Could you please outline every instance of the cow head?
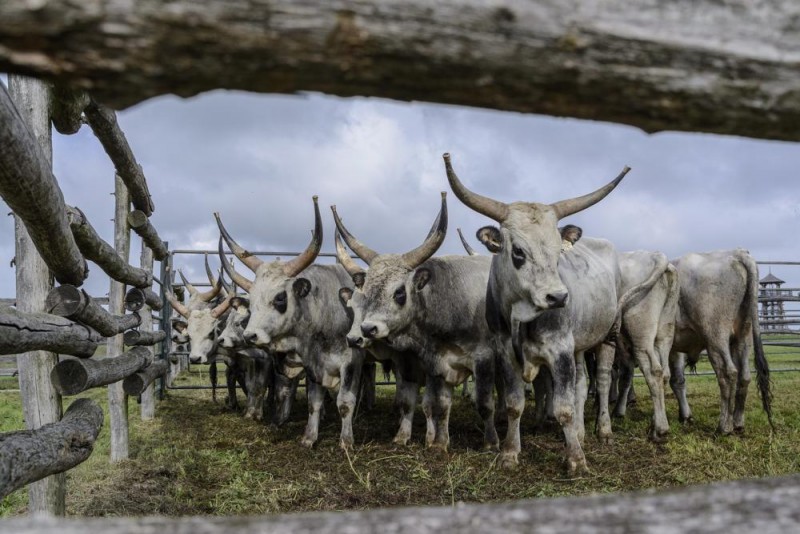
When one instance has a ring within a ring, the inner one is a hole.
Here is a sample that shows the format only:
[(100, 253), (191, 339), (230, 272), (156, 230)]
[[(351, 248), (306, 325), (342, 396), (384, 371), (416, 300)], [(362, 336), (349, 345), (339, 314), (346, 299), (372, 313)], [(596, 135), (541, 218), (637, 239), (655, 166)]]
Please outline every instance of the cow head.
[(340, 297), (345, 300), (353, 311), (354, 319), (348, 337), (348, 344), (364, 347), (374, 340), (390, 340), (402, 332), (419, 316), (421, 292), (431, 278), (431, 271), (419, 266), (432, 256), (441, 245), (446, 235), (447, 223), (446, 193), (442, 193), (440, 212), (431, 230), (422, 245), (404, 254), (388, 254), (380, 255), (356, 239), (344, 226), (334, 205), (332, 209), (338, 231), (352, 250), (370, 266), (366, 274), (358, 267), (348, 267), (344, 260), (343, 247), (337, 242), (337, 257), (353, 278), (356, 288), (354, 292), (349, 292), (346, 287), (340, 290)]
[(187, 329), (188, 324), (182, 318), (178, 318), (172, 320), (172, 330), (171, 339), (173, 346), (173, 351), (184, 351), (187, 344), (188, 344), (189, 340)]
[(220, 231), (232, 252), (250, 269), (255, 273), (255, 278), (248, 290), (250, 294), (250, 318), (243, 335), (245, 342), (274, 351), (294, 351), (294, 340), (289, 334), (304, 308), (303, 301), (313, 290), (310, 280), (298, 276), (305, 268), (312, 264), (319, 253), (323, 237), (321, 217), (318, 205), (318, 198), (314, 195), (315, 225), (310, 244), (304, 252), (292, 260), (285, 262), (278, 260), (271, 262), (265, 262), (257, 258), (236, 243), (224, 227), (218, 214), (215, 215)]
[(207, 363), (214, 346), (215, 331), (219, 317), (226, 312), (230, 304), (230, 296), (217, 305), (212, 304), (212, 300), (219, 294), (222, 282), (218, 279), (216, 284), (208, 292), (200, 292), (189, 283), (180, 271), (179, 272), (190, 295), (190, 300), (187, 306), (179, 302), (170, 291), (166, 291), (166, 296), (175, 310), (186, 319), (186, 330), (191, 346), (189, 359), (192, 364)]
[(580, 229), (570, 225), (561, 231), (558, 227), (558, 220), (590, 207), (604, 198), (616, 187), (630, 169), (626, 167), (612, 182), (590, 194), (549, 204), (525, 202), (504, 203), (469, 191), (460, 181), (452, 167), (449, 154), (443, 154), (448, 180), (455, 195), (468, 207), (497, 221), (501, 226), (487, 226), (478, 230), (477, 237), (495, 256), (492, 265), (492, 277), (497, 283), (501, 304), (510, 314), (511, 321), (530, 322), (545, 310), (563, 307), (568, 303), (569, 294), (558, 273), (557, 264), (565, 243), (574, 244), (580, 237)]
[(247, 345), (244, 336), (244, 332), (248, 325), (250, 317), (249, 300), (245, 298), (236, 296), (231, 299), (231, 311), (228, 316), (224, 329), (218, 337), (219, 345), (225, 348), (238, 348)]

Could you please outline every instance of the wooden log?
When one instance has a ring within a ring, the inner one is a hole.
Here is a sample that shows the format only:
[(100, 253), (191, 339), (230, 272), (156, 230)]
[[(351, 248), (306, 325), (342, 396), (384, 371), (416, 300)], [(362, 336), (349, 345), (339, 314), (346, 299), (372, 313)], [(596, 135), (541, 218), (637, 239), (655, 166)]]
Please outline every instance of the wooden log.
[(152, 310), (160, 311), (163, 305), (161, 297), (150, 289), (130, 288), (126, 294), (124, 304), (126, 310), (133, 312), (139, 311), (146, 305)]
[[(29, 431), (60, 420), (62, 415), (61, 397), (49, 382), (49, 373), (58, 360), (57, 354), (43, 351), (33, 351), (18, 355), (17, 365), (23, 416)], [(37, 164), (40, 171), (52, 177), (51, 168), (52, 148), (49, 110), (51, 99), (48, 85), (37, 80), (10, 75), (8, 79), (10, 94), (17, 106), (17, 126), (21, 127), (27, 136), (34, 136), (33, 148), (38, 149)], [(28, 231), (22, 219), (17, 215), (15, 221), (16, 295), (19, 300), (17, 311), (24, 313), (37, 313), (43, 311), (47, 293), (53, 284), (50, 269), (46, 261), (37, 251), (37, 241)], [(28, 507), (31, 513), (65, 514), (66, 477), (61, 474), (35, 482), (28, 489)], [(28, 190), (35, 195), (34, 176), (23, 173), (15, 187)], [(10, 146), (0, 141), (0, 159)], [(56, 195), (63, 202), (60, 191), (53, 177)], [(4, 163), (0, 163), (0, 175), (7, 171)], [(0, 86), (0, 101), (5, 94)], [(0, 119), (0, 130), (4, 129), (4, 122)], [(46, 217), (48, 213), (46, 208), (42, 210)]]
[(82, 115), (83, 111), (90, 101), (87, 93), (61, 84), (56, 84), (53, 88), (53, 100), (51, 114), (53, 125), (59, 133), (67, 135), (77, 133), (82, 125)]
[(63, 317), (44, 313), (22, 313), (9, 307), (1, 307), (0, 312), (0, 354), (15, 354), (35, 350), (43, 350), (85, 358), (93, 356), (102, 338), (98, 333), (86, 326), (75, 323)]
[(159, 360), (154, 362), (143, 370), (126, 378), (123, 382), (123, 387), (126, 394), (130, 396), (136, 396), (142, 394), (149, 385), (157, 378), (163, 375), (168, 369), (169, 363), (165, 360)]
[(117, 382), (143, 369), (149, 365), (153, 358), (151, 351), (144, 347), (136, 347), (118, 356), (99, 359), (70, 359), (59, 362), (52, 370), (50, 377), (54, 387), (63, 395), (74, 395), (91, 388), (103, 386)]
[(158, 235), (156, 230), (149, 221), (148, 216), (143, 211), (135, 210), (128, 214), (128, 221), (131, 227), (142, 239), (153, 252), (155, 260), (159, 261), (163, 261), (168, 254), (168, 248)]
[(80, 209), (67, 205), (67, 212), (71, 230), (79, 249), (84, 256), (96, 264), (110, 277), (120, 282), (140, 288), (146, 288), (152, 286), (152, 275), (146, 271), (132, 266), (122, 260), (111, 245), (102, 240)]
[(581, 2), (508, 0), (407, 0), (402, 2), (301, 0), (173, 0), (166, 8), (161, 0), (66, 2), (7, 0), (0, 4), (0, 71), (23, 72), (76, 84), (118, 110), (159, 94), (193, 95), (218, 88), (280, 93), (315, 91), (342, 96), (373, 96), (408, 101), (416, 100), (626, 123), (649, 131), (688, 130), (798, 141), (800, 137), (800, 90), (796, 82), (796, 66), (800, 58), (800, 30), (791, 22), (800, 17), (800, 4), (794, 0), (770, 0), (768, 7), (750, 0), (697, 0), (664, 4), (650, 0), (585, 0)]
[[(50, 167), (50, 147), (49, 142), (50, 122), (47, 110), (40, 112), (47, 120), (46, 133), (43, 126), (32, 131), (26, 124), (22, 114), (29, 117), (38, 103), (20, 102), (20, 108), (30, 108), (17, 110), (4, 87), (0, 84), (0, 171), (0, 195), (23, 223), (30, 240), (58, 281), (80, 286), (86, 278), (88, 272), (86, 263), (77, 246), (70, 230), (66, 215), (63, 195)], [(45, 140), (47, 134), (47, 147), (40, 146)], [(49, 110), (49, 96), (46, 105)]]
[[(108, 398), (110, 429), (110, 462), (116, 462), (128, 459), (129, 453), (128, 399), (125, 393), (121, 381), (108, 386)], [(119, 175), (115, 175), (114, 248), (125, 262), (129, 262), (130, 240), (130, 230), (127, 220), (127, 214), (130, 209), (130, 201), (129, 190)], [(115, 314), (123, 314), (125, 285), (112, 279), (110, 286), (109, 295), (109, 312)], [(123, 350), (123, 336), (119, 334), (107, 340), (108, 354), (120, 354)]]
[(113, 110), (99, 104), (94, 100), (90, 100), (84, 111), (88, 123), (113, 163), (117, 173), (123, 181), (128, 189), (131, 201), (135, 208), (142, 211), (148, 216), (152, 214), (154, 208), (145, 177), (141, 167), (137, 162), (128, 142), (117, 121), (116, 114)]
[(800, 519), (797, 503), (800, 498), (800, 475), (785, 477), (738, 481), (632, 493), (522, 500), (512, 502), (431, 507), (400, 507), (342, 512), (321, 512), (243, 517), (196, 516), (192, 517), (124, 517), (52, 519), (48, 518), (23, 518), (6, 520), (4, 526), (16, 534), (124, 534), (168, 532), (172, 534), (243, 534), (253, 532), (308, 534), (327, 534), (345, 531), (351, 534), (363, 534), (377, 532), (412, 532), (420, 534), (507, 532), (562, 532), (586, 534), (616, 532), (662, 532), (666, 533), (707, 532), (732, 534), (757, 532), (768, 533), (796, 532)]
[(128, 346), (150, 346), (163, 341), (166, 339), (166, 332), (160, 330), (156, 331), (148, 330), (131, 330), (124, 333), (124, 344)]
[(47, 296), (46, 305), (46, 310), (50, 313), (77, 321), (92, 327), (104, 336), (108, 337), (118, 334), (141, 324), (141, 317), (136, 313), (125, 315), (115, 315), (105, 310), (88, 295), (85, 290), (69, 285), (62, 285), (51, 290)]
[(61, 473), (83, 462), (91, 455), (95, 441), (103, 424), (103, 411), (97, 404), (88, 399), (77, 399), (67, 409), (61, 421), (45, 425), (38, 429), (12, 432), (0, 434), (0, 500), (13, 491), (33, 482), (57, 473)]

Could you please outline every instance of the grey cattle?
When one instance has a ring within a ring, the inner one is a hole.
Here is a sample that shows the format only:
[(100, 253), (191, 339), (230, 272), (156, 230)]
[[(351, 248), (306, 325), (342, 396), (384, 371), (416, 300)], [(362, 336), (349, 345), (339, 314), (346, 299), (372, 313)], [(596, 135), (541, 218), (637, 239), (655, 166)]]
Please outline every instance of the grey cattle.
[[(615, 323), (621, 280), (616, 252), (612, 244), (602, 239), (579, 239), (581, 234), (575, 226), (559, 232), (558, 221), (598, 202), (613, 190), (630, 169), (626, 167), (617, 178), (602, 188), (587, 195), (550, 204), (519, 202), (508, 204), (470, 192), (460, 181), (452, 168), (449, 154), (444, 154), (447, 177), (453, 192), (468, 207), (500, 223), (500, 227), (483, 227), (478, 232), (478, 239), (494, 254), (487, 289), (486, 317), (489, 327), (513, 347), (514, 359), (502, 358), (509, 426), (501, 457), (503, 466), (517, 465), (520, 448), (519, 422), (525, 405), (523, 381), (532, 381), (543, 364), (554, 376), (554, 412), (565, 434), (567, 464), (570, 472), (587, 469), (581, 442), (584, 436), (583, 409), (587, 389), (583, 359), (583, 351), (596, 347), (598, 351), (614, 350), (603, 343)], [(561, 247), (566, 240), (570, 247)]]
[[(621, 365), (631, 369), (634, 361), (638, 364), (650, 390), (653, 407), (653, 420), (650, 431), (650, 438), (655, 441), (663, 441), (669, 433), (669, 427), (665, 409), (664, 388), (669, 377), (668, 358), (674, 335), (679, 289), (677, 270), (670, 265), (665, 255), (657, 252), (636, 251), (619, 254), (619, 262), (623, 294), (619, 304), (620, 330), (617, 339), (617, 355)], [(597, 427), (598, 437), (605, 442), (610, 441), (612, 433), (608, 405), (614, 354), (609, 351), (601, 351), (597, 358), (597, 389), (599, 405)], [(623, 393), (616, 406), (615, 415), (623, 416), (627, 403), (627, 395)]]
[(301, 444), (310, 447), (317, 441), (319, 421), (325, 390), (338, 390), (337, 404), (342, 420), (340, 445), (344, 448), (353, 447), (352, 423), (364, 355), (362, 349), (347, 347), (346, 335), (351, 323), (339, 300), (339, 288), (352, 284), (346, 272), (340, 265), (312, 265), (320, 250), (322, 241), (322, 225), (316, 196), (314, 197), (315, 225), (310, 246), (294, 260), (265, 262), (257, 258), (238, 245), (224, 228), (218, 214), (215, 214), (221, 232), (232, 252), (257, 275), (250, 290), (250, 317), (248, 325), (243, 334), (246, 341), (274, 353), (286, 353), (287, 357), (295, 355), (301, 360), (306, 376), (309, 404), (309, 419)]
[(771, 422), (771, 394), (768, 364), (763, 351), (757, 314), (758, 294), (758, 271), (756, 263), (746, 250), (737, 249), (700, 253), (691, 253), (673, 261), (680, 277), (680, 295), (674, 344), (670, 355), (671, 385), (679, 402), (681, 422), (691, 419), (691, 410), (686, 400), (684, 374), (685, 354), (691, 363), (697, 361), (701, 351), (705, 350), (718, 379), (721, 397), (718, 431), (724, 434), (743, 431), (745, 402), (751, 375), (748, 361), (750, 349), (754, 348), (758, 384), (763, 406)]
[(442, 193), (441, 210), (434, 229), (419, 247), (404, 254), (379, 254), (359, 241), (345, 228), (334, 207), (333, 212), (337, 228), (349, 247), (369, 265), (356, 305), (362, 310), (361, 323), (354, 321), (349, 335), (382, 341), (399, 350), (408, 350), (417, 353), (427, 376), (423, 405), (427, 421), (426, 445), (447, 450), (449, 443), (449, 418), (453, 387), (459, 385), (472, 373), (476, 379), (476, 403), (484, 424), (484, 442), (487, 447), (497, 447), (498, 439), (494, 424), (494, 402), (493, 395), (495, 364), (498, 346), (485, 321), (485, 286), (488, 278), (490, 262), (489, 258), (454, 256), (431, 258), (444, 240), (447, 226), (446, 194)]
[(347, 336), (348, 345), (364, 348), (368, 354), (378, 361), (391, 363), (396, 379), (395, 407), (400, 415), (399, 428), (392, 442), (400, 445), (406, 445), (411, 437), (414, 411), (420, 386), (424, 384), (424, 375), (421, 369), (418, 355), (413, 351), (401, 351), (384, 341), (364, 337), (359, 327), (363, 320), (364, 309), (363, 304), (365, 298), (361, 290), (367, 273), (350, 257), (341, 241), (340, 235), (337, 229), (335, 236), (335, 244), (337, 260), (345, 269), (353, 280), (355, 288), (346, 287), (340, 288), (340, 299), (351, 316), (351, 329)]

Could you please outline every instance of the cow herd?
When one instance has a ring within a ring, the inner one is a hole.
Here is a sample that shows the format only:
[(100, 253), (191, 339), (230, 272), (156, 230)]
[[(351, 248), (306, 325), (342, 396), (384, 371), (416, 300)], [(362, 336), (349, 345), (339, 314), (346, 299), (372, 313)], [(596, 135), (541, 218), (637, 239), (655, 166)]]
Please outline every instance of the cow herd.
[[(450, 189), (463, 204), (498, 223), (478, 229), (477, 236), (491, 255), (477, 255), (464, 240), (467, 255), (434, 256), (444, 240), (448, 225), (446, 194), (442, 193), (440, 211), (422, 245), (402, 254), (379, 252), (358, 239), (345, 225), (333, 205), (337, 265), (314, 264), (323, 243), (323, 227), (318, 202), (314, 196), (315, 227), (307, 250), (290, 261), (263, 261), (238, 245), (215, 213), (220, 232), (219, 253), (225, 273), (249, 296), (239, 295), (219, 277), (209, 291), (201, 292), (185, 281), (190, 297), (187, 305), (168, 295), (174, 309), (184, 318), (192, 363), (204, 363), (221, 357), (229, 364), (229, 401), (235, 402), (236, 369), (242, 370), (248, 393), (247, 417), (261, 418), (268, 390), (273, 424), (286, 422), (299, 379), (306, 378), (309, 414), (301, 445), (315, 444), (326, 390), (335, 394), (341, 422), (340, 446), (353, 447), (353, 418), (363, 377), (374, 360), (391, 367), (396, 378), (395, 405), (401, 419), (393, 442), (404, 445), (410, 440), (417, 397), (423, 387), (422, 409), (426, 419), (425, 445), (446, 450), (449, 444), (449, 418), (454, 387), (474, 377), (476, 409), (483, 422), (484, 447), (501, 450), (500, 463), (507, 468), (517, 464), (521, 446), (519, 422), (525, 406), (525, 383), (534, 383), (537, 422), (552, 416), (563, 430), (568, 471), (586, 470), (584, 406), (589, 391), (587, 373), (596, 381), (598, 439), (612, 439), (610, 396), (613, 367), (619, 370), (619, 392), (615, 413), (623, 416), (634, 367), (639, 366), (654, 404), (649, 438), (664, 441), (669, 431), (664, 398), (668, 383), (679, 401), (679, 421), (692, 419), (685, 391), (684, 368), (706, 350), (720, 388), (719, 433), (742, 432), (750, 371), (747, 357), (753, 347), (762, 404), (769, 417), (771, 397), (768, 366), (761, 345), (757, 319), (758, 272), (755, 262), (744, 249), (689, 254), (671, 262), (660, 252), (620, 252), (606, 239), (583, 237), (581, 229), (572, 225), (558, 226), (559, 221), (596, 204), (613, 191), (630, 169), (626, 167), (614, 180), (592, 193), (550, 204), (523, 202), (504, 203), (468, 190), (455, 173), (448, 153), (443, 156)], [(225, 259), (223, 240), (238, 259), (255, 274), (252, 281)], [(507, 419), (507, 432), (501, 443), (495, 424), (496, 416)], [(366, 269), (353, 260), (346, 246), (367, 265)]]

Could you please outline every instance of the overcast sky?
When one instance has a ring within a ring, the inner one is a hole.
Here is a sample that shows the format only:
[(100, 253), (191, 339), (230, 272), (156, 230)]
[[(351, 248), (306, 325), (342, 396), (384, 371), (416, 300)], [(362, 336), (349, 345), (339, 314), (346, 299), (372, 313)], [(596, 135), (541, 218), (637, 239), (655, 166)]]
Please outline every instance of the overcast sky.
[[(119, 114), (119, 121), (146, 175), (156, 208), (152, 221), (171, 248), (215, 248), (218, 235), (211, 212), (220, 211), (229, 230), (244, 246), (265, 250), (296, 250), (306, 247), (313, 224), (311, 195), (319, 194), (325, 228), (325, 251), (332, 251), (333, 227), (329, 206), (336, 203), (350, 230), (378, 252), (403, 252), (420, 244), (438, 211), (439, 191), (448, 189), (441, 156), (449, 150), (458, 175), (473, 190), (506, 201), (519, 200), (549, 202), (586, 193), (610, 181), (627, 163), (633, 170), (605, 201), (566, 221), (583, 227), (584, 235), (608, 237), (620, 250), (651, 249), (676, 257), (685, 253), (744, 246), (758, 259), (800, 260), (797, 233), (800, 220), (800, 151), (796, 144), (687, 133), (646, 134), (635, 128), (611, 124), (438, 105), (399, 103), (375, 99), (263, 95), (218, 91), (187, 99), (168, 96), (153, 99)], [(54, 169), (68, 203), (82, 208), (102, 237), (112, 241), (113, 167), (88, 126), (72, 137), (54, 133)], [(461, 226), (476, 248), (475, 229), (492, 222), (464, 207), (449, 194), (450, 229), (440, 253), (463, 253), (455, 229)], [(0, 296), (13, 296), (13, 224), (4, 216), (0, 230)], [(109, 283), (97, 266), (92, 266), (87, 288), (96, 297), (107, 293)], [(800, 268), (774, 267), (773, 273), (800, 287)], [(177, 258), (195, 280), (202, 278), (201, 263)], [(134, 241), (131, 263), (138, 264), (139, 244)]]

